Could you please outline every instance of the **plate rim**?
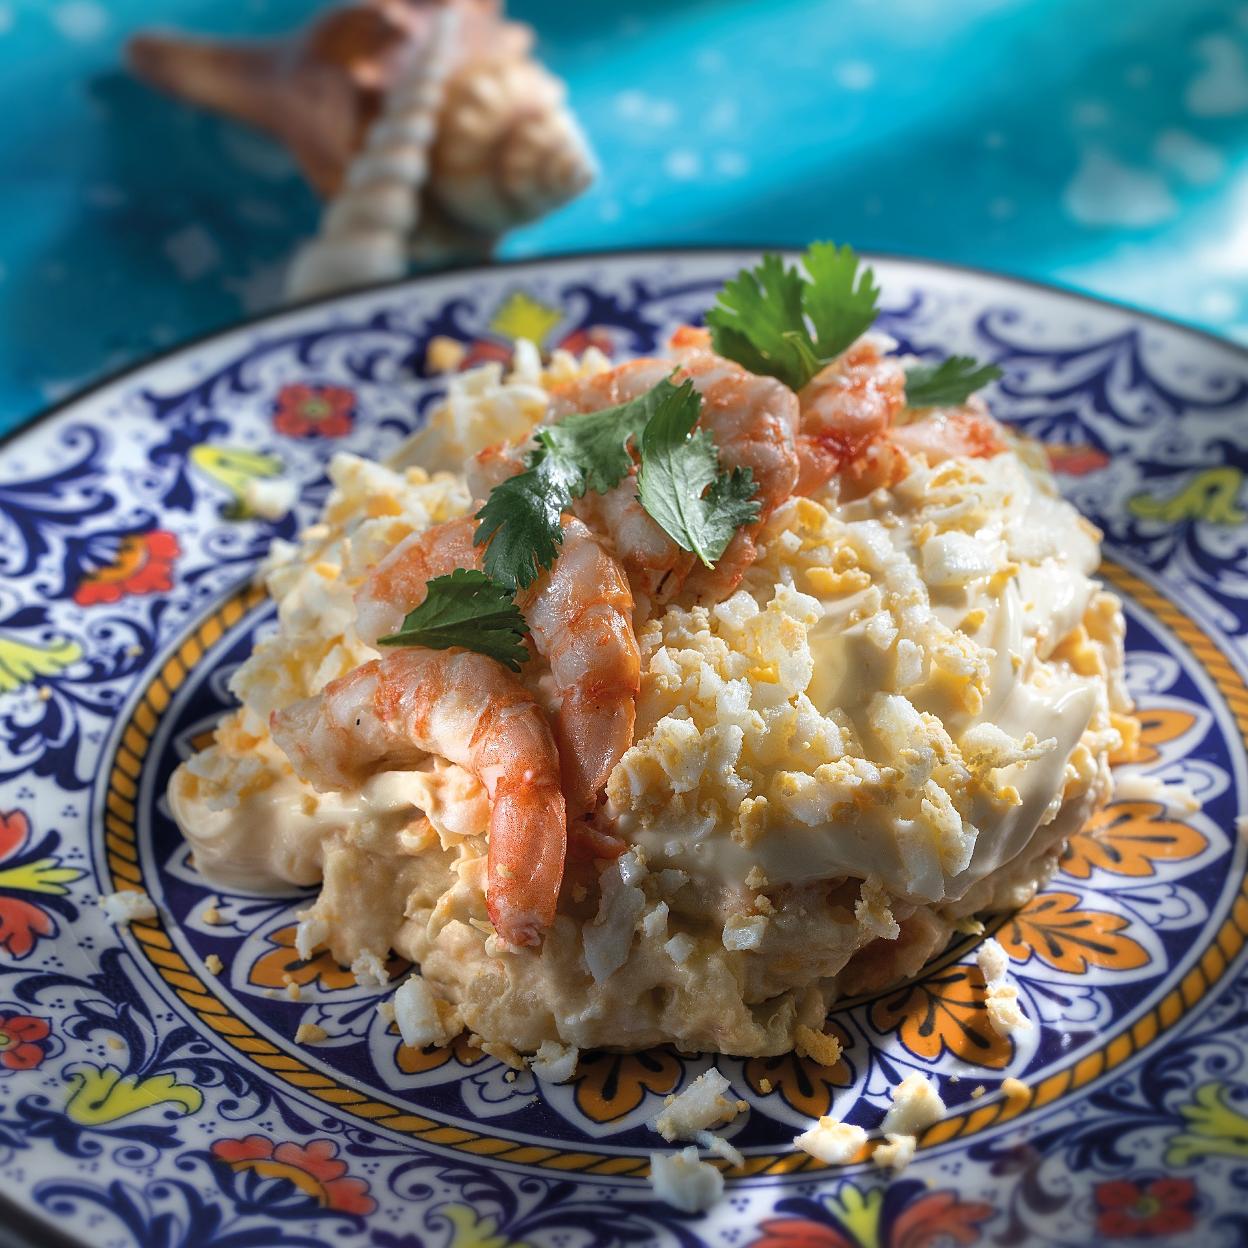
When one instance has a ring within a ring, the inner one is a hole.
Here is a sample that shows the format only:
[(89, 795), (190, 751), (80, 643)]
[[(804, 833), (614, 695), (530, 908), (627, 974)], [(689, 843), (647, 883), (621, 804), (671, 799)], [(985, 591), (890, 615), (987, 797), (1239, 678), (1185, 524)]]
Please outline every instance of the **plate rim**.
[[(199, 332), (98, 376), (0, 434), (0, 453), (51, 419), (112, 386), (181, 354), (230, 335), (270, 323), (290, 314), (326, 307), (347, 299), (420, 285), (448, 277), (482, 275), (497, 271), (570, 262), (687, 255), (701, 256), (734, 255), (743, 252), (778, 252), (785, 255), (799, 255), (802, 249), (794, 244), (720, 243), (679, 243), (562, 251), (530, 256), (512, 256), (454, 264), (441, 268), (380, 281), (356, 284), (326, 294), (300, 299)], [(1236, 354), (1248, 366), (1248, 345), (1210, 330), (1127, 302), (1057, 282), (1038, 279), (1003, 270), (889, 250), (868, 250), (857, 253), (864, 262), (904, 263), (996, 280), (1123, 313), (1169, 330), (1187, 334)]]

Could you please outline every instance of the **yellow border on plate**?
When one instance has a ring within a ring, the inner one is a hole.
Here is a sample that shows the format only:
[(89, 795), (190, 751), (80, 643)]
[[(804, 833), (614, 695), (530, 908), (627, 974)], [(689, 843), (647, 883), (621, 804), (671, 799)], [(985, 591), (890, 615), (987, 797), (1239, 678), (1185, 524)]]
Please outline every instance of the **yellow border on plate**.
[[(375, 1098), (311, 1066), (260, 1035), (230, 1009), (179, 954), (159, 919), (132, 923), (130, 928), (148, 959), (180, 999), (231, 1046), (285, 1082), (379, 1127), (411, 1135), (419, 1140), (515, 1164), (616, 1177), (643, 1175), (649, 1167), (646, 1155), (613, 1155), (528, 1144), (447, 1124)], [(924, 1132), (921, 1143), (924, 1148), (966, 1137), (1015, 1118), (1029, 1108), (1046, 1106), (1121, 1064), (1168, 1029), (1217, 982), (1248, 939), (1248, 871), (1226, 919), (1198, 962), (1156, 1006), (1095, 1053), (1029, 1087), (1027, 1096), (995, 1099), (982, 1107), (944, 1119)], [(188, 672), (223, 635), (266, 598), (263, 590), (252, 586), (224, 603), (170, 657), (149, 685), (124, 730), (110, 774), (105, 817), (106, 854), (114, 888), (144, 887), (136, 841), (135, 802), (142, 765), (159, 721)], [(1248, 687), (1212, 639), (1168, 600), (1127, 570), (1106, 562), (1101, 571), (1106, 580), (1144, 606), (1172, 630), (1208, 672), (1229, 707), (1243, 738), (1248, 739)], [(747, 1157), (743, 1175), (782, 1174), (828, 1168), (802, 1152)], [(876, 1145), (871, 1141), (856, 1160), (866, 1158)]]

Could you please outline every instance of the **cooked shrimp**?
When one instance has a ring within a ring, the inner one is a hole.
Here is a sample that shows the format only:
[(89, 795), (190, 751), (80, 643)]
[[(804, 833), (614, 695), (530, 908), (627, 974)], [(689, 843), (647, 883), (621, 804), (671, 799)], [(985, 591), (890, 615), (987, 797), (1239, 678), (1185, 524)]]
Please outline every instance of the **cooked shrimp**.
[(875, 488), (895, 484), (906, 468), (898, 449), (925, 456), (931, 464), (955, 456), (989, 457), (1005, 449), (983, 404), (974, 398), (960, 409), (935, 409), (908, 423), (899, 423), (906, 414), (905, 371), (898, 359), (882, 355), (877, 343), (869, 339), (860, 340), (837, 360), (822, 370), (799, 393), (802, 423), (797, 445), (801, 469), (796, 493), (809, 494), (837, 475), (841, 479), (842, 497), (859, 497)]
[(553, 920), (567, 851), (566, 808), (560, 784), (558, 752), (544, 715), (531, 694), (495, 660), (472, 652), (404, 648), (360, 667), (328, 685), (322, 693), (275, 712), (270, 720), (273, 738), (286, 753), (298, 774), (321, 792), (356, 788), (373, 773), (415, 766), (429, 752), (464, 766), (483, 786), (490, 801), (487, 910), (500, 938), (510, 946), (536, 945)]
[(797, 446), (801, 467), (797, 492), (808, 494), (838, 474), (857, 485), (862, 477), (870, 481), (868, 490), (887, 476), (892, 464), (883, 440), (905, 408), (905, 373), (898, 360), (882, 356), (874, 342), (861, 341), (821, 371), (798, 392), (802, 424)]
[[(562, 545), (554, 565), (516, 598), (531, 630), (534, 649), (548, 661), (560, 707), (555, 720), (566, 793), (574, 816), (591, 810), (612, 769), (632, 743), (636, 699), (640, 684), (640, 659), (632, 623), (633, 600), (623, 570), (579, 519), (564, 517)], [(405, 615), (425, 598), (427, 581), (460, 567), (479, 568), (483, 549), (472, 544), (476, 521), (465, 517), (410, 536), (376, 566), (356, 595), (358, 632), (369, 643), (399, 627)]]
[(357, 633), (370, 646), (379, 638), (398, 630), (406, 615), (424, 600), (428, 581), (461, 568), (475, 568), (480, 566), (481, 548), (472, 545), (477, 521), (465, 516), (410, 535), (396, 546), (375, 566), (355, 596)]
[(981, 401), (973, 396), (963, 407), (951, 409), (933, 409), (922, 418), (891, 430), (891, 440), (911, 453), (925, 455), (929, 463), (934, 464), (953, 457), (989, 458), (1006, 450), (1006, 445), (1000, 436), (999, 427), (987, 412)]
[[(755, 375), (710, 351), (697, 330), (674, 336), (679, 366), (673, 378), (677, 384), (689, 378), (703, 399), (699, 424), (712, 434), (725, 468), (751, 468), (762, 520), (791, 495), (798, 478), (797, 432), (799, 416), (796, 396), (777, 379)], [(637, 589), (662, 602), (682, 589), (696, 561), (671, 540), (636, 502), (635, 480), (628, 478), (606, 494), (578, 501), (576, 512), (600, 530), (609, 534)], [(574, 412), (595, 411), (636, 399), (673, 373), (672, 359), (640, 359), (557, 388), (551, 412), (555, 421)], [(718, 600), (732, 591), (752, 554), (752, 543), (739, 543), (734, 564), (721, 575), (699, 571), (695, 584), (698, 596)]]
[(633, 600), (628, 581), (619, 563), (607, 553), (581, 520), (564, 517), (563, 541), (554, 566), (518, 597), (537, 651), (546, 658), (561, 702), (555, 723), (565, 789), (573, 815), (591, 811), (613, 768), (632, 743), (640, 675), (640, 657), (632, 622)]

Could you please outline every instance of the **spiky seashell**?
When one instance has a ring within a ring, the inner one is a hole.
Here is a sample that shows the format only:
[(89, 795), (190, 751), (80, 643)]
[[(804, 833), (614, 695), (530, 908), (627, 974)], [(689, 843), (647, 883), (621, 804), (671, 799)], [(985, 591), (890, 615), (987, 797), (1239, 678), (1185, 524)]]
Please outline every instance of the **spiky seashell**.
[(428, 173), (430, 146), (437, 128), (437, 116), (453, 54), (451, 45), (457, 27), (457, 13), (448, 9), (438, 15), (425, 45), (415, 54), (383, 100), (381, 114), (367, 130), (363, 149), (348, 166), (342, 191), (326, 208), (318, 237), (299, 250), (286, 279), (289, 298), (307, 297), (366, 282), (398, 277), (407, 269), (408, 241), (420, 223), (420, 195)]
[(466, 227), (496, 235), (515, 225), (529, 221), (575, 197), (592, 181), (594, 170), (587, 143), (565, 105), (564, 85), (533, 60), (508, 61), (493, 59), (467, 64), (449, 83), (434, 147), (429, 192), (447, 214)]

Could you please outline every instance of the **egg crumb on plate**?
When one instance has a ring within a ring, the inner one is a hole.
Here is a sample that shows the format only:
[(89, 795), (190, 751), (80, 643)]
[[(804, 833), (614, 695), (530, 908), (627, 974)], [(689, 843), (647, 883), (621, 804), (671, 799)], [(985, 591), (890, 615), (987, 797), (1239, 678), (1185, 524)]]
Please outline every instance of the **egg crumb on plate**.
[(817, 1160), (830, 1164), (844, 1164), (854, 1159), (867, 1142), (867, 1135), (864, 1129), (856, 1125), (844, 1123), (829, 1116), (823, 1116), (810, 1128), (794, 1138), (794, 1145)]
[(699, 1158), (696, 1147), (690, 1146), (672, 1154), (651, 1153), (650, 1158), (650, 1182), (655, 1195), (661, 1200), (687, 1213), (700, 1213), (716, 1203), (723, 1194), (724, 1178), (718, 1169)]
[(136, 920), (154, 920), (158, 914), (157, 908), (147, 893), (140, 889), (125, 889), (99, 897), (99, 905), (111, 922), (118, 925), (125, 925)]

